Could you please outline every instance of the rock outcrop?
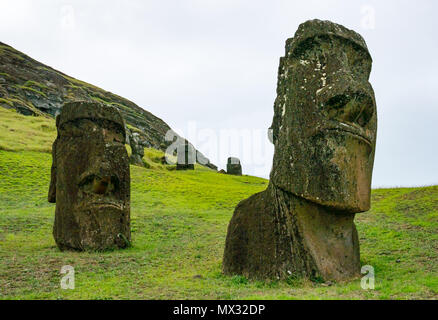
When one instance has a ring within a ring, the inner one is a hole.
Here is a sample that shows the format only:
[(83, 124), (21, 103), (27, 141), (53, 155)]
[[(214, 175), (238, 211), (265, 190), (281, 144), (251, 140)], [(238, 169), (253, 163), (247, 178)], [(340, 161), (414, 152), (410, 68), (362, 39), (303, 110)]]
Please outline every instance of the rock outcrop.
[(127, 129), (127, 143), (130, 145), (131, 149), (130, 163), (136, 165), (140, 166), (144, 166), (143, 158), (145, 154), (144, 152), (144, 148), (146, 148), (150, 147), (150, 144), (144, 139), (140, 133), (136, 132), (132, 132), (131, 130)]
[(237, 207), (228, 228), (223, 264), (223, 271), (227, 274), (240, 274), (251, 278), (278, 279), (294, 276), (338, 281), (351, 279), (360, 275), (360, 260), (358, 234), (354, 222), (355, 214), (369, 210), (372, 173), (376, 140), (377, 118), (375, 98), (369, 79), (372, 61), (364, 40), (359, 34), (340, 25), (327, 21), (311, 20), (300, 25), (294, 37), (286, 41), (286, 55), (280, 59), (277, 90), (271, 136), (275, 149), (271, 178), (267, 190), (242, 201)]

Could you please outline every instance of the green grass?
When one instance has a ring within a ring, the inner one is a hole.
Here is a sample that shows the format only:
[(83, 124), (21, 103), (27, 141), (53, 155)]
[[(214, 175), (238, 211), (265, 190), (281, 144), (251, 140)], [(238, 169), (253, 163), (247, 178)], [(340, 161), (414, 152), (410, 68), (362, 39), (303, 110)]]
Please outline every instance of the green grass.
[(45, 85), (41, 83), (35, 81), (29, 80), (28, 81), (27, 80), (23, 86), (26, 87), (36, 87), (40, 89), (41, 90), (47, 89), (49, 88)]
[[(16, 103), (18, 106), (22, 106), (26, 107), (29, 111), (33, 112), (35, 115), (40, 116), (47, 118), (49, 117), (49, 116), (36, 108), (35, 107), (30, 101), (23, 101), (21, 97), (14, 95), (13, 95), (6, 98), (0, 98), (0, 103), (5, 103), (9, 105), (10, 107), (14, 107)], [(1, 110), (3, 111), (0, 111), (0, 119), (2, 119), (8, 115), (5, 115), (5, 111)]]
[(110, 103), (98, 97), (94, 97), (94, 96), (90, 98), (97, 102), (99, 102), (104, 104), (108, 104)]
[[(0, 299), (415, 299), (438, 299), (438, 187), (387, 189), (373, 190), (372, 211), (358, 215), (356, 220), (361, 242), (361, 262), (375, 267), (376, 290), (362, 290), (358, 281), (330, 285), (291, 277), (286, 281), (251, 281), (239, 276), (229, 277), (221, 274), (221, 263), (227, 227), (234, 208), (239, 201), (266, 188), (267, 180), (246, 176), (240, 177), (223, 175), (198, 166), (196, 171), (179, 172), (159, 163), (162, 152), (151, 149), (145, 150), (145, 158), (156, 166), (149, 169), (131, 166), (132, 247), (126, 250), (101, 253), (59, 252), (51, 235), (55, 206), (46, 202), (50, 175), (51, 154), (35, 151), (33, 141), (39, 136), (48, 138), (55, 133), (37, 129), (42, 125), (53, 120), (36, 117), (15, 118), (16, 114), (6, 117), (0, 107), (0, 125), (15, 123), (19, 128), (20, 139), (10, 136), (0, 136), (0, 145), (9, 145), (22, 139), (28, 144), (8, 151), (0, 150)], [(61, 269), (65, 264), (75, 267), (76, 289), (60, 290)], [(24, 132), (34, 132), (31, 138), (25, 136)]]
[(47, 95), (43, 92), (39, 90), (32, 87), (28, 87), (24, 85), (22, 86), (17, 86), (20, 88), (24, 90), (32, 91), (32, 92), (36, 93), (45, 97), (47, 97)]
[(103, 90), (95, 86), (85, 82), (66, 75), (62, 74), (63, 77), (71, 83), (71, 85), (82, 88), (89, 88), (98, 92), (102, 91)]
[(12, 48), (5, 45), (0, 45), (0, 54), (2, 54), (6, 53), (6, 54), (11, 56), (15, 58), (15, 59), (22, 60), (26, 60), (19, 54), (18, 54), (16, 50)]
[(0, 98), (0, 103), (5, 103), (9, 105), (11, 107), (15, 106), (14, 105), (13, 102), (10, 101), (6, 99), (2, 98)]
[(34, 151), (50, 153), (52, 144), (56, 136), (56, 129), (54, 119), (42, 117), (30, 117), (22, 115), (12, 110), (5, 109), (0, 107), (0, 150), (11, 151)]

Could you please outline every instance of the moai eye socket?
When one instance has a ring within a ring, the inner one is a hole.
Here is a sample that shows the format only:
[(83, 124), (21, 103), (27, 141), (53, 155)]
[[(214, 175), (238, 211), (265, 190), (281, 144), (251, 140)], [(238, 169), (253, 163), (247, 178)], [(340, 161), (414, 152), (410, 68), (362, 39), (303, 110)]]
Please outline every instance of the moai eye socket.
[(356, 93), (340, 94), (330, 98), (324, 105), (324, 110), (328, 117), (328, 119), (350, 124), (357, 125), (364, 127), (369, 123), (374, 113), (374, 105), (372, 99), (367, 94), (360, 92)]
[(84, 177), (79, 183), (80, 189), (85, 193), (89, 194), (108, 195), (115, 192), (119, 189), (119, 184), (120, 186), (119, 179), (115, 176), (104, 176), (102, 177), (98, 175), (94, 174), (89, 174)]
[(106, 142), (122, 143), (123, 144), (125, 143), (124, 130), (120, 125), (111, 121), (104, 120), (100, 123), (103, 130), (104, 138)]

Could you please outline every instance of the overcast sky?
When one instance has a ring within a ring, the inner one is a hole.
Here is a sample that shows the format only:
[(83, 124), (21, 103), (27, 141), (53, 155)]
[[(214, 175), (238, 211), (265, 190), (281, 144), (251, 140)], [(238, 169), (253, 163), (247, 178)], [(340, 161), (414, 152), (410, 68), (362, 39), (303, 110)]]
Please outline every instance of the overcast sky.
[[(438, 1), (389, 1), (329, 1), (187, 0), (172, 1), (116, 0), (96, 1), (0, 0), (0, 40), (40, 61), (74, 77), (88, 82), (129, 99), (161, 118), (180, 133), (186, 136), (215, 163), (223, 168), (228, 155), (242, 157), (244, 173), (268, 177), (272, 162), (273, 147), (268, 141), (266, 132), (272, 121), (279, 57), (284, 55), (284, 40), (293, 36), (299, 24), (307, 20), (316, 18), (339, 23), (358, 32), (365, 38), (374, 61), (370, 82), (376, 93), (378, 113), (378, 134), (373, 186), (412, 186), (438, 184), (438, 105), (437, 101), (438, 85), (438, 36)], [(243, 136), (240, 143), (228, 143), (227, 136), (231, 133)]]

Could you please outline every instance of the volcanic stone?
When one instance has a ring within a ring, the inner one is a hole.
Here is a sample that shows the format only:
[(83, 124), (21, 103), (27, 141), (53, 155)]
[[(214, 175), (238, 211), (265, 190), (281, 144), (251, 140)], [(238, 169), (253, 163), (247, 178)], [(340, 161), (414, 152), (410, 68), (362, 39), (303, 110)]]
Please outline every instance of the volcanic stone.
[(132, 153), (131, 154), (130, 159), (130, 163), (136, 165), (140, 166), (144, 166), (143, 158), (144, 156), (144, 149), (145, 145), (144, 144), (141, 140), (139, 134), (134, 132), (130, 136), (129, 140)]
[(125, 126), (121, 114), (115, 107), (89, 102), (72, 102), (64, 105), (61, 114), (56, 118), (58, 135), (54, 143), (52, 152), (53, 160), (48, 200), (56, 204), (55, 221), (53, 233), (56, 243), (61, 250), (102, 250), (128, 247), (131, 238), (130, 229), (130, 172), (128, 155), (124, 144), (126, 140)]
[(275, 147), (274, 157), (269, 186), (266, 190), (243, 201), (237, 206), (228, 228), (223, 264), (223, 271), (227, 274), (239, 274), (251, 278), (270, 279), (282, 279), (292, 276), (338, 281), (351, 279), (360, 275), (360, 259), (358, 235), (354, 222), (355, 213), (367, 211), (370, 207), (370, 190), (376, 140), (377, 118), (375, 98), (369, 79), (372, 61), (364, 40), (359, 34), (340, 25), (328, 21), (312, 20), (300, 25), (294, 37), (286, 41), (286, 55), (280, 59), (276, 100), (274, 106), (274, 116), (270, 134)]
[(239, 159), (234, 157), (229, 157), (227, 163), (227, 173), (233, 175), (237, 175), (241, 176), (242, 174), (242, 169), (241, 164)]

